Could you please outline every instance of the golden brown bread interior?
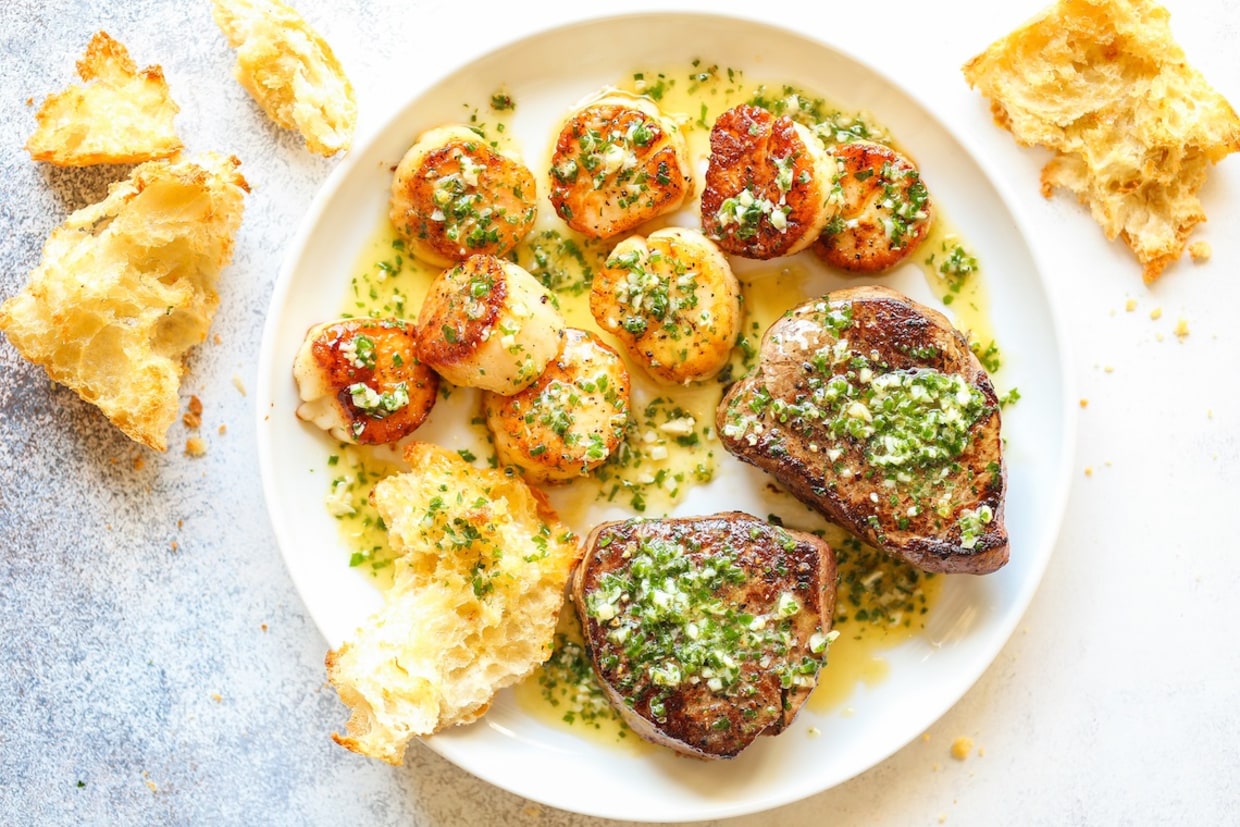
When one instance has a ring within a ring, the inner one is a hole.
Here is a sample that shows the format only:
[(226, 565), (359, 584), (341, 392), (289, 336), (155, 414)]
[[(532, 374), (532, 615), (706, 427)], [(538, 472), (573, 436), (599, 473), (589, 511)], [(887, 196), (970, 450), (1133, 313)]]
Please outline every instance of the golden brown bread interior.
[(124, 45), (101, 30), (94, 35), (76, 69), (84, 85), (75, 85), (48, 97), (36, 113), (37, 127), (25, 146), (34, 159), (62, 166), (79, 166), (109, 163), (137, 163), (175, 156), (183, 147), (172, 122), (179, 109), (171, 97), (160, 66), (154, 65), (138, 70)]
[(236, 77), (272, 120), (282, 127), (300, 132), (311, 152), (326, 156), (350, 149), (356, 123), (357, 112), (354, 90), (328, 43), (295, 9), (280, 0), (212, 0), (215, 21), (237, 53)]
[(186, 352), (205, 338), (219, 299), (215, 288), (220, 271), (230, 260), (248, 186), (238, 171), (238, 159), (207, 153), (189, 162), (152, 161), (135, 168), (129, 178), (112, 185), (105, 200), (72, 213), (46, 240), (41, 261), (19, 293), (0, 305), (0, 327), (24, 358), (44, 368), (50, 376), (96, 406), (129, 437), (154, 449), (166, 450), (166, 431), (178, 415), (178, 393)]
[(473, 467), (454, 452), (431, 444), (412, 442), (404, 457), (414, 471), (387, 477), (376, 485), (372, 498), (388, 529), (391, 548), (401, 554), (382, 608), (346, 642), (326, 656), (328, 678), (352, 713), (345, 736), (333, 734), (334, 741), (356, 752), (400, 765), (409, 740), (454, 725), (472, 722), (485, 713), (495, 693), (525, 677), (549, 657), (570, 571), (579, 554), (576, 540), (536, 490), (502, 470)]
[(1145, 282), (1151, 282), (1182, 254), (1193, 226), (1207, 219), (1197, 196), (1210, 166), (1240, 148), (1240, 122), (1232, 108), (1187, 61), (1171, 34), (1168, 12), (1152, 0), (1060, 0), (1055, 6), (995, 43), (964, 66), (966, 81), (991, 99), (995, 120), (1025, 145), (1041, 145), (1056, 152), (1042, 174), (1044, 195), (1057, 186), (1070, 190), (1087, 206), (1110, 240), (1121, 236), (1143, 265)]

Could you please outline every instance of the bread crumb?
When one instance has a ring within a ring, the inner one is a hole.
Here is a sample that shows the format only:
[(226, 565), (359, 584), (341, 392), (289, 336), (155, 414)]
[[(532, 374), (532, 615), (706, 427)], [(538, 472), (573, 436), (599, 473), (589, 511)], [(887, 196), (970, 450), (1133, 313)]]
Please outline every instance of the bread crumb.
[(1137, 300), (1134, 298), (1130, 298), (1126, 300), (1125, 308), (1127, 312), (1133, 312), (1137, 307)]
[(268, 631), (268, 624), (264, 623), (263, 622), (260, 626), (261, 631), (266, 632)]
[(1210, 259), (1212, 255), (1212, 247), (1207, 241), (1196, 241), (1189, 245), (1188, 250), (1192, 260), (1199, 263), (1204, 262)]
[(213, 343), (218, 345), (223, 343), (222, 336), (218, 333), (213, 334)]
[(941, 824), (945, 823), (947, 819), (946, 813), (940, 813), (938, 817), (938, 822)]
[(1174, 332), (1177, 337), (1182, 340), (1189, 335), (1189, 328), (1187, 320), (1181, 317), (1177, 321)]
[(1162, 309), (1156, 307), (1151, 311), (1149, 316), (1151, 320), (1157, 320), (1161, 318), (1162, 314)]
[(170, 551), (175, 552), (179, 550), (179, 545), (177, 541), (173, 539), (169, 545)]
[(213, 701), (217, 703), (222, 703), (222, 695), (217, 692), (213, 692), (210, 696)]
[(1109, 374), (1114, 372), (1114, 367), (1111, 365), (1105, 365), (1104, 368), (1104, 372)]
[(965, 736), (962, 736), (955, 739), (952, 744), (950, 750), (951, 756), (956, 760), (963, 761), (967, 758), (973, 747), (973, 743), (972, 739)]
[(985, 751), (984, 747), (979, 746), (977, 750), (977, 753), (978, 757), (984, 757), (985, 753)]
[(1092, 477), (1093, 473), (1093, 469), (1092, 466), (1086, 466), (1084, 469), (1084, 475), (1087, 477)]
[(142, 775), (146, 785), (152, 793), (158, 793), (158, 788), (154, 781), (150, 777), (148, 771), (143, 771)]
[(815, 738), (821, 735), (821, 730), (816, 726), (810, 726), (807, 731), (808, 737)]
[(239, 391), (242, 396), (247, 396), (247, 391), (239, 375), (234, 374), (232, 381), (235, 388)]
[(1083, 409), (1088, 407), (1089, 401), (1086, 397), (1079, 400), (1079, 406)]
[(224, 423), (218, 426), (217, 432), (221, 436), (225, 435), (227, 431), (227, 427)]
[(144, 457), (138, 456), (133, 459), (133, 466), (134, 470), (142, 470), (145, 464)]
[(922, 734), (921, 739), (924, 742), (929, 742), (931, 737), (929, 733), (927, 732)]
[(186, 440), (185, 452), (188, 456), (195, 457), (200, 457), (205, 455), (207, 450), (206, 442), (202, 439), (198, 437), (192, 437)]
[(201, 417), (203, 410), (203, 406), (201, 400), (195, 395), (191, 395), (186, 413), (183, 416), (183, 422), (186, 427), (192, 430), (198, 429), (201, 425)]
[(543, 813), (542, 809), (539, 805), (532, 803), (527, 803), (522, 810), (522, 815), (528, 818), (540, 818)]

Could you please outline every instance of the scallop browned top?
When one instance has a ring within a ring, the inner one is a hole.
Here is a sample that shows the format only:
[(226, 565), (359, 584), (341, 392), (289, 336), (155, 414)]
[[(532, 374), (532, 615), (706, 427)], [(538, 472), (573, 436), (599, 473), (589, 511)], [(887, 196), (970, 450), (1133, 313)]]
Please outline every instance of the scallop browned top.
[(360, 444), (378, 445), (396, 442), (414, 431), (424, 422), (436, 400), (439, 377), (414, 356), (415, 327), (407, 321), (394, 320), (351, 319), (332, 324), (319, 331), (311, 343), (311, 357), (320, 374), (319, 381), (334, 391), (341, 412), (348, 421), (344, 425), (354, 441)]
[(663, 115), (649, 99), (613, 93), (573, 113), (557, 136), (550, 173), (550, 200), (557, 214), (572, 228), (592, 238), (607, 238), (632, 230), (649, 220), (679, 207), (694, 188), (686, 141), (674, 121)]
[(451, 137), (443, 144), (427, 148), (416, 144), (399, 166), (393, 179), (390, 218), (397, 232), (410, 243), (410, 251), (444, 267), (474, 254), (507, 255), (531, 229), (536, 217), (536, 181), (526, 165), (493, 149), (481, 137), (468, 137)]
[(905, 260), (919, 245), (928, 233), (933, 219), (931, 198), (918, 169), (907, 157), (884, 145), (868, 141), (857, 141), (836, 145), (830, 152), (843, 166), (838, 178), (842, 202), (840, 213), (829, 222), (814, 246), (814, 252), (827, 263), (850, 272), (873, 273), (885, 271)]
[(769, 259), (795, 253), (812, 243), (835, 211), (829, 199), (833, 176), (824, 151), (811, 134), (787, 116), (777, 116), (763, 108), (744, 103), (719, 115), (710, 133), (710, 154), (701, 201), (702, 230), (726, 252), (753, 259)]
[(452, 365), (472, 356), (483, 342), (493, 334), (497, 321), (503, 312), (508, 295), (503, 260), (487, 255), (476, 255), (440, 274), (431, 285), (434, 296), (428, 295), (418, 319), (418, 356), (431, 365)]

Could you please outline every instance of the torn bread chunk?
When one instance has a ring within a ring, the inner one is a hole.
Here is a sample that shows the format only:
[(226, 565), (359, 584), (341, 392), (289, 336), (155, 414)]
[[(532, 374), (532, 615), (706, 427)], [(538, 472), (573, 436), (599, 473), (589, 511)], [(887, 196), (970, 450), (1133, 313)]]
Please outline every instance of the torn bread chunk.
[(24, 358), (44, 368), (50, 377), (95, 405), (129, 437), (156, 450), (167, 450), (166, 430), (178, 417), (178, 392), (188, 350), (204, 340), (220, 299), (215, 289), (221, 269), (230, 261), (248, 187), (234, 157), (208, 154), (182, 162), (152, 161), (135, 168), (129, 178), (112, 185), (105, 200), (75, 212), (46, 240), (41, 261), (19, 293), (0, 305), (0, 327)]
[(179, 108), (171, 97), (161, 67), (155, 64), (138, 70), (124, 45), (101, 30), (93, 36), (76, 68), (83, 85), (75, 85), (47, 97), (36, 114), (37, 127), (27, 142), (26, 149), (34, 159), (60, 166), (82, 166), (98, 164), (131, 164), (172, 157), (182, 150), (182, 143), (176, 133), (173, 122)]
[(580, 554), (575, 536), (556, 516), (540, 493), (504, 470), (474, 467), (454, 452), (428, 443), (414, 442), (403, 454), (413, 471), (387, 477), (377, 484), (371, 497), (388, 530), (389, 544), (403, 556), (396, 559), (393, 585), (385, 592), (383, 607), (326, 658), (327, 677), (351, 712), (346, 735), (334, 734), (333, 740), (350, 750), (399, 765), (410, 739), (478, 719), (486, 712), (495, 693), (525, 677), (549, 657), (570, 571)]
[(353, 87), (328, 43), (295, 9), (280, 0), (212, 0), (214, 19), (237, 54), (236, 78), (278, 126), (301, 133), (310, 151), (326, 157), (350, 149), (356, 125), (357, 109)]
[(1182, 254), (1194, 225), (1207, 219), (1197, 195), (1206, 179), (1209, 166), (1240, 148), (1240, 120), (1228, 102), (1191, 66), (1172, 36), (1167, 10), (1151, 0), (1061, 0), (1038, 17), (999, 40), (963, 67), (966, 80), (990, 99), (995, 120), (1024, 145), (1041, 145), (1056, 153), (1041, 174), (1044, 195), (1058, 188), (1067, 189), (1086, 205), (1109, 239), (1122, 238), (1143, 266), (1144, 281), (1152, 282)]

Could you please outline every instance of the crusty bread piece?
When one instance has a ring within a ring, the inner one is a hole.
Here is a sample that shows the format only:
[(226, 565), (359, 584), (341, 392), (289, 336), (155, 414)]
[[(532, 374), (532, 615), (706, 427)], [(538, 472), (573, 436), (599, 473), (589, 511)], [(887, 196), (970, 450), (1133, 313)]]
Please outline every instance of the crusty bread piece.
[(1188, 62), (1171, 35), (1168, 12), (1152, 0), (1060, 0), (1054, 7), (995, 43), (963, 67), (966, 81), (991, 99), (995, 120), (1025, 145), (1041, 145), (1056, 152), (1042, 173), (1044, 195), (1061, 186), (1078, 195), (1110, 238), (1122, 237), (1143, 265), (1145, 282), (1151, 282), (1182, 254), (1192, 227), (1206, 218), (1197, 194), (1206, 178), (1208, 166), (1240, 148), (1240, 121), (1231, 107)]
[(46, 99), (36, 114), (37, 127), (25, 146), (34, 159), (62, 166), (81, 166), (107, 163), (130, 164), (172, 157), (184, 146), (174, 130), (173, 119), (180, 109), (171, 98), (160, 66), (154, 64), (138, 71), (125, 46), (101, 30), (93, 36), (82, 59), (77, 62), (77, 73), (85, 85), (75, 85)]
[(357, 111), (354, 90), (328, 43), (304, 19), (295, 9), (280, 0), (212, 0), (215, 21), (237, 52), (236, 78), (280, 127), (298, 131), (311, 151), (326, 157), (350, 148), (356, 124)]
[(0, 326), (23, 357), (45, 369), (49, 375), (95, 405), (129, 437), (152, 448), (166, 451), (166, 431), (178, 415), (178, 391), (187, 351), (204, 339), (219, 301), (215, 284), (222, 268), (230, 260), (248, 186), (238, 171), (238, 159), (212, 153), (185, 162), (152, 161), (135, 168), (129, 178), (112, 185), (105, 200), (77, 211), (48, 236), (41, 261), (22, 290), (0, 306)]
[(372, 498), (388, 529), (391, 548), (402, 553), (383, 607), (345, 643), (326, 656), (328, 678), (352, 713), (345, 736), (334, 734), (333, 739), (348, 749), (400, 765), (408, 740), (454, 725), (472, 722), (484, 714), (496, 692), (526, 676), (549, 657), (570, 571), (579, 554), (576, 540), (536, 490), (500, 470), (475, 468), (450, 450), (418, 441), (406, 448), (405, 459), (415, 471), (387, 477), (376, 485)]

